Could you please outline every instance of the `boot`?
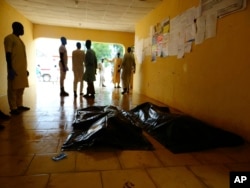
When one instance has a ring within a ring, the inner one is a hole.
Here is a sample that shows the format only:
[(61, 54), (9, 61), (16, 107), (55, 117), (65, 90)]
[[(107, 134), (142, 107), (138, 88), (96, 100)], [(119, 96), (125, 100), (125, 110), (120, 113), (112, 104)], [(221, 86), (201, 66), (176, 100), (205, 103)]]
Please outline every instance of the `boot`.
[(70, 95), (66, 92), (65, 91), (63, 86), (61, 89), (60, 96), (68, 96)]

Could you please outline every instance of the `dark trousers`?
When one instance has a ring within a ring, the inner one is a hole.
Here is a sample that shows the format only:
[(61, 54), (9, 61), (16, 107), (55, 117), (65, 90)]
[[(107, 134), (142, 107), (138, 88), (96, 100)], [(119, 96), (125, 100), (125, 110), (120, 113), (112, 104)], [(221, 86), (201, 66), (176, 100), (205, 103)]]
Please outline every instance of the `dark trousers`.
[(92, 82), (87, 82), (87, 95), (91, 94), (92, 95), (96, 94), (95, 93), (94, 83)]

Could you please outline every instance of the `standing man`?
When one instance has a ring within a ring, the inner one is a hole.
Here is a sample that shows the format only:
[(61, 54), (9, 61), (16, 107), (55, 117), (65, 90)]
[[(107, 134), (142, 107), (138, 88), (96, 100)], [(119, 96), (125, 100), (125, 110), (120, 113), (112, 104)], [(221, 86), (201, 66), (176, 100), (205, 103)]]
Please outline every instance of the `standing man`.
[(117, 56), (114, 60), (114, 72), (113, 79), (114, 87), (117, 88), (121, 88), (120, 85), (120, 73), (122, 61), (122, 58), (120, 56), (120, 51), (119, 53), (118, 51)]
[(114, 88), (121, 88), (120, 85), (120, 73), (122, 61), (122, 58), (120, 56), (120, 52), (118, 52), (117, 55), (117, 57), (112, 60), (108, 60), (109, 62), (113, 62), (114, 63), (114, 67), (113, 78), (112, 80), (114, 85)]
[(76, 99), (77, 95), (77, 85), (79, 81), (80, 83), (80, 95), (84, 94), (83, 93), (83, 83), (84, 65), (85, 53), (82, 49), (81, 51), (81, 44), (82, 43), (78, 42), (76, 44), (77, 49), (72, 52), (72, 67), (74, 75), (73, 87), (74, 91), (74, 96)]
[(61, 91), (60, 92), (60, 96), (69, 96), (69, 95), (66, 91), (65, 93), (64, 86), (64, 81), (66, 77), (66, 72), (68, 71), (67, 60), (68, 62), (67, 50), (65, 46), (67, 43), (67, 39), (65, 37), (61, 37), (61, 46), (59, 48), (60, 62), (59, 60), (60, 74), (60, 87)]
[(98, 68), (100, 76), (100, 84), (99, 82), (100, 86), (101, 87), (106, 87), (104, 83), (105, 83), (105, 71), (103, 63), (104, 65), (104, 58), (103, 60), (102, 58), (100, 63), (98, 63)]
[(122, 63), (121, 67), (122, 71), (121, 76), (123, 88), (123, 90), (122, 94), (125, 94), (129, 92), (130, 83), (132, 71), (136, 72), (135, 71), (135, 61), (134, 56), (131, 51), (131, 47), (128, 47), (127, 49), (127, 53), (125, 53)]
[(96, 79), (95, 74), (96, 76), (97, 62), (97, 58), (95, 53), (94, 50), (91, 49), (91, 40), (87, 40), (85, 44), (87, 51), (85, 57), (85, 64), (84, 81), (88, 82), (87, 83), (87, 94), (84, 95), (85, 98), (93, 98), (95, 97), (95, 93), (94, 82)]
[(29, 86), (28, 81), (28, 77), (29, 73), (27, 70), (27, 60), (25, 46), (19, 36), (22, 36), (24, 33), (24, 29), (22, 24), (18, 22), (13, 22), (12, 27), (13, 32), (9, 35), (4, 38), (4, 44), (6, 57), (8, 76), (8, 90), (7, 88), (8, 100), (10, 109), (10, 113), (13, 115), (17, 115), (21, 113), (23, 111), (29, 110), (31, 108), (23, 106), (23, 97), (24, 89)]

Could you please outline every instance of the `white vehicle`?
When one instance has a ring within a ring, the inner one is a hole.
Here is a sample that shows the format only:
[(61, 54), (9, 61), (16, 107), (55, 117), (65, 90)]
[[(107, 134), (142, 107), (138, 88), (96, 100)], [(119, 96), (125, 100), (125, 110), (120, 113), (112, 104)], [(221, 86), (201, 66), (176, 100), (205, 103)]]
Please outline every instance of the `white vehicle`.
[(38, 76), (39, 80), (46, 82), (54, 81), (58, 81), (59, 75), (59, 66), (57, 62), (51, 58), (39, 57), (38, 59), (37, 57), (37, 69), (36, 74), (37, 72), (37, 78)]

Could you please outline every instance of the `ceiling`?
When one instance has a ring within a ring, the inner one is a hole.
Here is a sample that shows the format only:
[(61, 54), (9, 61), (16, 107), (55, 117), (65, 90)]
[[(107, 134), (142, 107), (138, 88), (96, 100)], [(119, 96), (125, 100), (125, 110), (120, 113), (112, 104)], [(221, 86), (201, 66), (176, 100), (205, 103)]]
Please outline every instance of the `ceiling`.
[(135, 23), (156, 7), (162, 0), (5, 0), (7, 3), (19, 12), (34, 24), (38, 24), (60, 26), (78, 28), (93, 29), (106, 30), (119, 31), (130, 32), (134, 32), (135, 27)]

